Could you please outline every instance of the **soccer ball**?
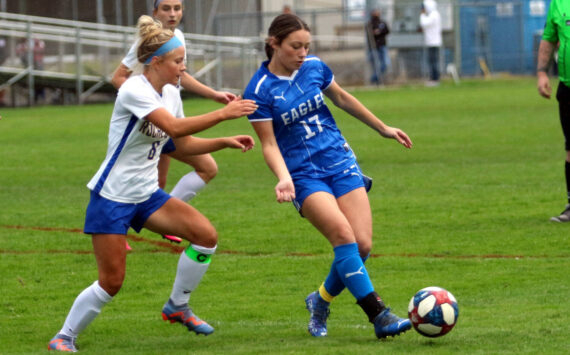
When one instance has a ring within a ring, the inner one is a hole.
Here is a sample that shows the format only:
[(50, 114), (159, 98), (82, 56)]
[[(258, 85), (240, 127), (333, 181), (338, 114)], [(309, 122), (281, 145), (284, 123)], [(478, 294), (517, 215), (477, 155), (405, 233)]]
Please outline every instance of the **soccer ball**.
[(428, 337), (437, 337), (445, 335), (455, 326), (458, 316), (458, 307), (456, 299), (451, 293), (444, 289), (439, 287), (429, 287), (419, 290), (411, 299), (408, 308), (408, 316), (415, 330), (421, 334)]

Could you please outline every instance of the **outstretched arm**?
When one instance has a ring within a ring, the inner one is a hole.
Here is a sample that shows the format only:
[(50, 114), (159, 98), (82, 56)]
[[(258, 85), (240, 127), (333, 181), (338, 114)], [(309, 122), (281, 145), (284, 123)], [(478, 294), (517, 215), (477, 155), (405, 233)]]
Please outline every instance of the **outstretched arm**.
[(549, 42), (544, 40), (541, 40), (538, 52), (537, 65), (537, 88), (540, 95), (546, 98), (550, 98), (552, 91), (547, 73), (549, 66), (556, 44), (556, 43)]
[(122, 63), (121, 62), (113, 74), (113, 76), (111, 80), (112, 85), (118, 90), (122, 85), (130, 76), (132, 72), (129, 68)]
[(335, 105), (361, 121), (373, 129), (386, 138), (392, 138), (396, 140), (406, 148), (412, 148), (412, 142), (405, 132), (397, 128), (388, 126), (367, 109), (364, 105), (353, 96), (340, 87), (335, 81), (323, 92)]
[(243, 153), (254, 148), (254, 141), (252, 137), (247, 135), (238, 135), (238, 136), (214, 138), (202, 138), (190, 136), (186, 136), (174, 139), (174, 142), (177, 150), (180, 150), (189, 155), (199, 155), (214, 152), (226, 148), (241, 149)]
[(228, 92), (217, 91), (205, 85), (190, 75), (189, 73), (185, 72), (181, 79), (181, 85), (184, 89), (189, 91), (200, 96), (211, 99), (215, 101), (223, 104), (227, 104), (232, 101), (236, 99), (236, 95)]
[(275, 188), (276, 198), (279, 203), (288, 202), (295, 198), (295, 190), (293, 182), (284, 160), (277, 144), (273, 130), (273, 125), (271, 121), (263, 121), (261, 122), (252, 122), (253, 127), (257, 134), (262, 145), (263, 156), (268, 166), (273, 173), (279, 180)]
[(209, 128), (225, 120), (232, 119), (252, 114), (258, 108), (254, 101), (250, 100), (237, 99), (222, 108), (212, 112), (197, 116), (182, 118), (176, 118), (163, 107), (156, 109), (146, 116), (145, 119), (152, 123), (163, 131), (172, 138), (177, 138), (193, 134)]

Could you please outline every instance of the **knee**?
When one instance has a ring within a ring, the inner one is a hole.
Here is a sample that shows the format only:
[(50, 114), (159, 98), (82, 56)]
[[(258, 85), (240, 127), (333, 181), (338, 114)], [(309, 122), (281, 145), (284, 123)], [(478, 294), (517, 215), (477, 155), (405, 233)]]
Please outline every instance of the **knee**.
[(215, 178), (218, 172), (218, 168), (217, 164), (214, 159), (212, 159), (207, 163), (200, 167), (196, 167), (196, 173), (203, 179), (205, 183), (209, 183), (211, 180)]
[(124, 279), (124, 272), (122, 273), (116, 273), (118, 274), (100, 276), (99, 281), (99, 285), (111, 296), (115, 296), (120, 290), (122, 286)]
[(331, 243), (335, 246), (340, 245), (355, 243), (355, 237), (352, 228), (348, 225), (343, 224), (334, 228), (334, 231), (329, 239)]
[(209, 248), (215, 247), (218, 243), (218, 235), (216, 229), (209, 223), (203, 223), (201, 224), (192, 224), (187, 227), (185, 233), (181, 237), (185, 239), (194, 244)]
[(360, 242), (358, 243), (359, 255), (363, 258), (367, 257), (370, 253), (372, 249), (372, 243), (371, 241), (368, 241), (364, 242)]

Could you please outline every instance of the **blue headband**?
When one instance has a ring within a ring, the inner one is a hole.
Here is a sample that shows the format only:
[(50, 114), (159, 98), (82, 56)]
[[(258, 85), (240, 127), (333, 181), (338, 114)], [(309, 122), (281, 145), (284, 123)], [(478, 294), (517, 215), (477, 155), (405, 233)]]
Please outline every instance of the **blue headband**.
[(144, 65), (150, 64), (150, 61), (151, 63), (153, 57), (161, 56), (181, 46), (183, 46), (183, 43), (175, 36), (173, 36), (170, 40), (165, 43), (160, 47), (145, 61)]
[(154, 5), (154, 9), (157, 9), (160, 4), (163, 0), (155, 0)]

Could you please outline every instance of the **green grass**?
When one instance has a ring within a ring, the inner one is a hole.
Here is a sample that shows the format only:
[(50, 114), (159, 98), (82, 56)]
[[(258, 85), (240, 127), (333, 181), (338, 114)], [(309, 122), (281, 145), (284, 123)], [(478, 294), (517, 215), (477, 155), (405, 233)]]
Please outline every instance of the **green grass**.
[[(461, 311), (456, 328), (444, 337), (430, 340), (412, 331), (393, 339), (375, 341), (372, 328), (347, 291), (333, 303), (327, 339), (316, 339), (308, 336), (303, 298), (323, 281), (332, 260), (331, 246), (289, 204), (277, 205), (272, 191), (276, 181), (264, 163), (259, 146), (245, 154), (231, 149), (215, 153), (220, 175), (191, 203), (212, 220), (221, 236), (217, 255), (191, 302), (197, 313), (217, 329), (211, 337), (195, 337), (182, 327), (161, 321), (160, 310), (169, 295), (178, 256), (154, 234), (146, 231), (129, 241), (133, 249), (127, 259), (127, 275), (123, 289), (77, 340), (82, 354), (154, 354), (177, 353), (216, 354), (367, 354), (371, 353), (474, 354), (563, 354), (570, 350), (568, 317), (570, 284), (567, 273), (570, 267), (569, 226), (547, 221), (564, 207), (563, 142), (555, 101), (542, 100), (536, 92), (534, 79), (503, 79), (488, 81), (465, 81), (459, 86), (447, 84), (435, 89), (412, 87), (375, 91), (354, 91), (355, 96), (387, 123), (404, 129), (415, 142), (410, 152), (380, 136), (333, 107), (339, 126), (357, 154), (363, 171), (375, 180), (369, 195), (374, 216), (375, 246), (367, 267), (377, 290), (398, 315), (405, 315), (410, 297), (420, 288), (437, 284), (455, 293)], [(2, 110), (0, 149), (0, 354), (44, 353), (49, 339), (60, 329), (76, 295), (97, 278), (97, 272), (89, 238), (76, 231), (81, 229), (88, 197), (87, 183), (105, 156), (111, 104), (76, 107), (49, 107)], [(228, 122), (199, 135), (205, 137), (253, 132), (246, 119)], [(185, 102), (186, 115), (202, 113), (219, 106), (208, 101), (193, 99)], [(170, 172), (168, 190), (190, 168), (173, 161)]]

